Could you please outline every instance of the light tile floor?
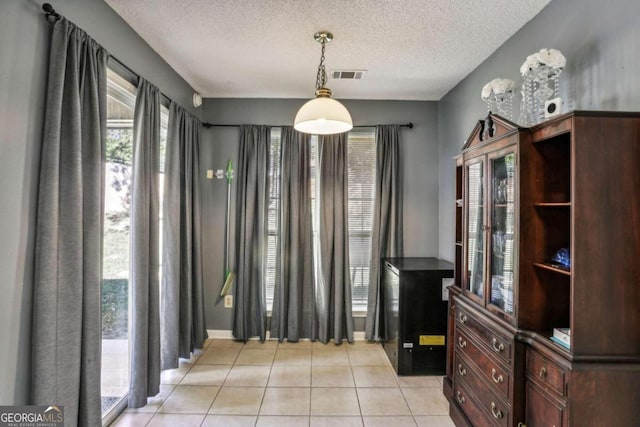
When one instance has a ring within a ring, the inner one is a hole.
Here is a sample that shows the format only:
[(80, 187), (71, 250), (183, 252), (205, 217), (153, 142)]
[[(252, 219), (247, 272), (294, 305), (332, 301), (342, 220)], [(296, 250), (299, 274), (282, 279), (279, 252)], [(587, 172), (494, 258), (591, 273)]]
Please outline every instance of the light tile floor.
[(204, 349), (188, 360), (182, 360), (179, 368), (163, 372), (160, 395), (149, 399), (147, 406), (137, 409), (128, 409), (111, 425), (116, 427), (159, 426), (183, 427), (302, 426), (314, 427), (371, 426), (398, 427), (407, 426), (452, 427), (453, 423), (448, 415), (448, 404), (442, 393), (442, 378), (433, 376), (396, 376), (380, 344), (361, 342), (339, 345), (304, 341), (297, 343), (260, 342), (252, 341), (245, 344), (229, 340), (208, 340)]

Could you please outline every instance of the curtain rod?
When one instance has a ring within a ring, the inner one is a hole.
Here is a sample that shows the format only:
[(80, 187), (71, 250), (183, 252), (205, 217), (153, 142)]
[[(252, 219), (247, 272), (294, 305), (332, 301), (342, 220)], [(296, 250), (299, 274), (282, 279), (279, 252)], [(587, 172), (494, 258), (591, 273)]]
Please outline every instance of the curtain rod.
[[(202, 123), (205, 128), (218, 127), (238, 127), (238, 128), (242, 125), (236, 124), (214, 124), (206, 122)], [(399, 124), (400, 127), (406, 127), (410, 129), (412, 129), (414, 126), (412, 122), (408, 122), (410, 123), (403, 124)], [(353, 126), (353, 128), (358, 128), (375, 127), (379, 125), (359, 125), (357, 126)], [(273, 127), (280, 127), (291, 126), (290, 124), (288, 125), (270, 125)]]
[[(141, 76), (113, 55), (109, 53), (108, 56), (110, 61), (114, 62), (117, 67), (121, 68), (128, 73), (133, 77), (139, 79)], [(46, 19), (53, 17), (56, 21), (62, 18), (62, 15), (56, 12), (52, 5), (48, 3), (44, 3), (42, 6)], [(164, 93), (160, 92), (161, 98), (161, 103), (168, 108), (172, 100), (167, 96)]]

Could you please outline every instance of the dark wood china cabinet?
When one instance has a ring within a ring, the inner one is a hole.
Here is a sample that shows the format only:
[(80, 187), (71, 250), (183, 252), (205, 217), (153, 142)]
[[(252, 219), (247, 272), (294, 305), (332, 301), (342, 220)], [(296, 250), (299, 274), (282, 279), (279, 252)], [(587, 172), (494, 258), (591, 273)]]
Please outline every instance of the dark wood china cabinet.
[[(526, 129), (493, 114), (478, 122), (456, 160), (455, 277), (449, 304), (447, 370), (443, 390), (450, 402), (450, 415), (457, 426), (479, 426), (548, 427), (640, 425), (640, 221), (640, 113), (574, 111)], [(553, 341), (554, 328), (570, 329), (570, 343), (566, 346)]]

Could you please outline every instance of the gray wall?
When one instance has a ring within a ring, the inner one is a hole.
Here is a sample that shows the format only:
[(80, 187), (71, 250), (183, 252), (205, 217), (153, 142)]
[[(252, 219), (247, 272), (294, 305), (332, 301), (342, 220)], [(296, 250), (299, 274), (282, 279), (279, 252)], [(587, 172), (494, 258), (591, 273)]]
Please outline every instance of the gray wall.
[[(34, 228), (37, 184), (48, 58), (49, 26), (41, 12), (42, 1), (26, 0), (0, 0), (0, 219), (0, 342), (0, 404), (24, 404), (28, 402), (30, 374), (30, 348), (32, 272), (34, 241)], [(188, 108), (193, 90), (101, 0), (59, 0), (53, 3), (56, 10), (85, 30), (111, 53), (159, 87), (166, 94)]]
[[(640, 14), (640, 3), (636, 0), (553, 0), (549, 5), (444, 97), (438, 104), (438, 126), (440, 131), (439, 150), (440, 167), (439, 212), (440, 233), (439, 256), (449, 260), (453, 260), (454, 212), (454, 164), (451, 158), (457, 154), (477, 121), (486, 115), (486, 106), (480, 97), (480, 90), (486, 82), (496, 77), (512, 78), (519, 86), (522, 80), (518, 70), (526, 57), (542, 48), (555, 48), (563, 52), (567, 60), (567, 66), (560, 77), (560, 94), (564, 101), (562, 112), (578, 109), (636, 111), (640, 110), (640, 28), (637, 19)], [(519, 92), (514, 101), (514, 121), (518, 119), (520, 98)]]
[[(437, 106), (435, 102), (371, 101), (342, 100), (349, 110), (356, 125), (367, 125), (414, 122), (414, 129), (401, 128), (404, 189), (404, 248), (406, 256), (438, 256), (438, 159)], [(217, 296), (221, 288), (224, 274), (224, 240), (226, 197), (226, 182), (222, 180), (205, 180), (204, 185), (203, 215), (205, 272), (205, 292), (207, 323), (208, 329), (231, 330), (231, 310), (223, 308)], [(297, 99), (205, 99), (203, 120), (213, 123), (240, 124), (261, 124), (278, 125), (291, 124), (298, 108), (307, 100)], [(237, 128), (218, 128), (203, 130), (203, 142), (201, 150), (201, 169), (223, 169), (229, 159), (237, 163), (239, 132)], [(235, 181), (232, 190), (232, 230), (234, 225)], [(356, 318), (356, 330), (363, 330), (363, 318)]]

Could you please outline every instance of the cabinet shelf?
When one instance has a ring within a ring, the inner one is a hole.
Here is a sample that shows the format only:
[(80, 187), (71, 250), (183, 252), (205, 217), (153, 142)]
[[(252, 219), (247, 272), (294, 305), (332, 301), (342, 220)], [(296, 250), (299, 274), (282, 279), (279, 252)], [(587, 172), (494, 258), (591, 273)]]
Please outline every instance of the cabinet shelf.
[(534, 262), (533, 265), (539, 268), (540, 268), (558, 273), (566, 275), (571, 276), (571, 272), (569, 269), (565, 269), (550, 263), (544, 263)]

